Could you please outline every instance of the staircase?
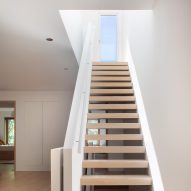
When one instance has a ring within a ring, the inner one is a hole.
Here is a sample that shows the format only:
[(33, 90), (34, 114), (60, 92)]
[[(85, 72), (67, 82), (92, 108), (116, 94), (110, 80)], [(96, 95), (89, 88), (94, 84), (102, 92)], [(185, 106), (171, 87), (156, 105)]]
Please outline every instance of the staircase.
[(139, 123), (139, 116), (137, 112), (136, 101), (134, 94), (133, 87), (127, 63), (120, 62), (116, 63), (107, 63), (95, 62), (92, 67), (91, 86), (89, 101), (89, 110), (87, 118), (86, 134), (85, 138), (84, 159), (82, 164), (83, 172), (80, 182), (83, 190), (93, 189), (99, 191), (116, 190), (120, 191), (124, 190), (128, 191), (132, 190), (136, 191), (151, 190), (152, 180), (149, 174), (149, 166), (145, 152), (145, 148), (143, 142), (143, 137), (141, 133), (141, 127)]

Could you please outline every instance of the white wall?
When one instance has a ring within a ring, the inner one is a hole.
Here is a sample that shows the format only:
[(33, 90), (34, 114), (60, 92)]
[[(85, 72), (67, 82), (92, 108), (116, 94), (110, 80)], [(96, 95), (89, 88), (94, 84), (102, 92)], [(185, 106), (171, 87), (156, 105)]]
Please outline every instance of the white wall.
[[(103, 15), (117, 15), (118, 19), (118, 33), (121, 34), (122, 33), (121, 28), (122, 30), (122, 11), (114, 10), (85, 10), (81, 11), (82, 22), (83, 30), (83, 38), (85, 38), (86, 30), (89, 22), (93, 23), (94, 27), (95, 25), (95, 30), (94, 41), (95, 39), (94, 46), (94, 55), (93, 60), (98, 61), (100, 60), (100, 16)], [(117, 47), (118, 51), (118, 58), (119, 62), (123, 58), (122, 51), (121, 46), (122, 48), (122, 39), (121, 35), (119, 35), (117, 44), (118, 43)]]
[(83, 40), (85, 40), (87, 28), (89, 23), (91, 22), (94, 26), (95, 28), (96, 26), (94, 37), (94, 50), (93, 55), (94, 53), (93, 58), (94, 56), (93, 60), (98, 60), (99, 58), (99, 49), (97, 48), (99, 45), (99, 20), (98, 11), (90, 10), (92, 11), (88, 10), (85, 10), (81, 11), (83, 33)]
[(5, 141), (5, 118), (8, 117), (13, 117), (12, 113), (14, 112), (9, 110), (11, 109), (3, 108), (1, 109), (0, 107), (0, 139), (4, 141)]
[(83, 47), (83, 45), (86, 35), (88, 25), (90, 22), (93, 23), (94, 26), (96, 26), (95, 35), (94, 55), (95, 59), (93, 60), (98, 60), (99, 58), (99, 49), (97, 48), (99, 45), (99, 15), (100, 11), (90, 10), (61, 10), (60, 13), (63, 23), (67, 32), (68, 37), (69, 39), (78, 63), (80, 63)]
[(191, 133), (191, 98), (191, 56), (190, 52), (191, 48), (191, 24), (190, 20), (191, 16), (191, 0), (157, 0), (154, 11), (149, 13), (143, 12), (141, 13), (135, 12), (125, 14), (126, 20), (124, 39), (128, 33), (133, 57), (136, 68), (149, 122), (158, 158), (164, 185), (166, 191), (190, 190), (191, 152), (191, 141), (190, 137)]
[(82, 22), (81, 15), (80, 11), (74, 10), (64, 10), (60, 11), (60, 14), (64, 25), (69, 39), (75, 55), (78, 62), (79, 64), (80, 62), (82, 53), (83, 43), (83, 35)]
[(44, 170), (50, 170), (50, 149), (63, 146), (68, 119), (69, 115), (73, 92), (69, 91), (55, 92), (6, 92), (0, 91), (0, 100), (11, 100), (16, 101), (16, 171), (31, 171), (35, 170), (39, 171)]

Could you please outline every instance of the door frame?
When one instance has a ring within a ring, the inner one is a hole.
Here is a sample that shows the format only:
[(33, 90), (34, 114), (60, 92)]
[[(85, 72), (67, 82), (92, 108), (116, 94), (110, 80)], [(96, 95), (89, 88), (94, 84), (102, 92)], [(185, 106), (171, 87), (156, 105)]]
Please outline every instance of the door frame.
[(122, 19), (121, 13), (118, 11), (98, 11), (98, 22), (97, 20), (98, 26), (98, 60), (101, 61), (101, 50), (100, 46), (101, 38), (101, 17), (102, 15), (109, 16), (117, 16), (117, 61), (119, 61), (121, 56), (121, 47), (122, 43), (121, 39), (122, 39), (120, 34), (122, 34), (121, 32), (122, 26), (121, 17)]

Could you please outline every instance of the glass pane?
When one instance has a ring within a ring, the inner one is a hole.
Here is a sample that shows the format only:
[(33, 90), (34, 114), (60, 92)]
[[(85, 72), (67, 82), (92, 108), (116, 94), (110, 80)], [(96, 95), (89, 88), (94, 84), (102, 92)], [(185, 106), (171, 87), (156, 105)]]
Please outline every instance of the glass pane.
[(102, 18), (101, 19), (100, 39), (101, 57), (101, 61), (105, 62), (112, 61), (117, 61), (117, 16), (115, 15), (104, 15), (100, 17)]
[(9, 119), (8, 122), (8, 144), (10, 145), (14, 145), (14, 126), (15, 124), (14, 119)]

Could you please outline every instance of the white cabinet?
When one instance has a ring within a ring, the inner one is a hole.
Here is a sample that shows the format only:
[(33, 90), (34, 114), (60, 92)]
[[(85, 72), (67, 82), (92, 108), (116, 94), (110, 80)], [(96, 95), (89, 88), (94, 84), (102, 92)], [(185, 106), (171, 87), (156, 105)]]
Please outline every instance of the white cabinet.
[(58, 101), (26, 101), (25, 104), (25, 118), (24, 135), (25, 142), (24, 149), (26, 151), (22, 153), (25, 155), (24, 165), (26, 169), (33, 170), (50, 170), (50, 152), (52, 148), (60, 147), (63, 145), (64, 141), (65, 129), (64, 124), (62, 119), (64, 114), (63, 109), (63, 105)]

